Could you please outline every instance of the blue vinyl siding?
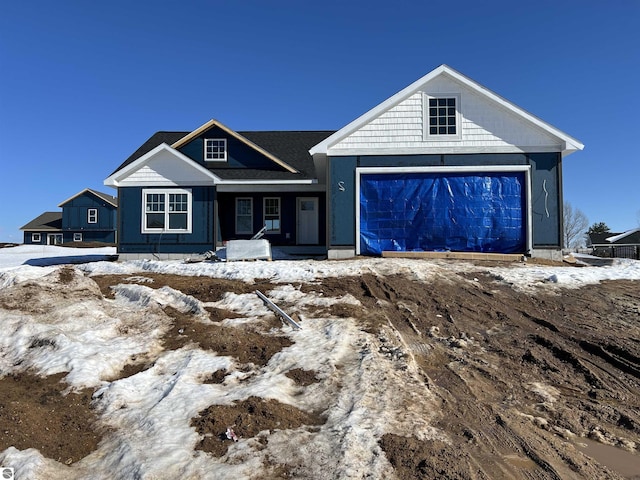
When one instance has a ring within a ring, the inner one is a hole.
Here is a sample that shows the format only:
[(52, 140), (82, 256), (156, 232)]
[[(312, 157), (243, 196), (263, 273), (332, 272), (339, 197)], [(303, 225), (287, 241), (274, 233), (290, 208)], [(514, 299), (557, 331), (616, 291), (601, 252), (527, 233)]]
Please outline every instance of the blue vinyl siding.
[[(116, 243), (116, 229), (117, 207), (96, 196), (89, 192), (85, 193), (74, 198), (62, 205), (62, 227), (64, 243), (73, 242), (74, 233), (82, 233), (82, 242)], [(91, 208), (97, 210), (97, 223), (89, 223), (88, 218), (88, 213)]]
[[(201, 136), (195, 138), (177, 149), (182, 153), (205, 167), (219, 169), (232, 168), (236, 169), (241, 168), (283, 171), (283, 168), (262, 154), (235, 137), (229, 135), (222, 130), (216, 127), (209, 130)], [(207, 138), (225, 138), (227, 141), (227, 161), (204, 161), (204, 140)]]
[(532, 218), (533, 240), (534, 247), (561, 247), (562, 243), (561, 225), (563, 208), (561, 198), (561, 155), (557, 153), (539, 153), (528, 155), (532, 170)]
[(328, 223), (329, 232), (329, 242), (331, 246), (346, 246), (355, 245), (355, 169), (357, 165), (357, 157), (340, 157), (338, 158), (329, 158), (329, 175), (330, 215)]
[[(214, 225), (214, 209), (215, 189), (211, 187), (180, 187), (186, 189), (190, 189), (192, 193), (192, 204), (191, 208), (192, 220), (192, 228), (191, 233), (156, 233), (152, 234), (142, 233), (142, 187), (119, 188), (118, 194), (120, 205), (127, 205), (126, 209), (120, 209), (118, 222), (119, 232), (118, 251), (122, 253), (201, 253), (215, 248)], [(162, 192), (168, 188), (160, 188)], [(151, 188), (145, 187), (146, 191)]]

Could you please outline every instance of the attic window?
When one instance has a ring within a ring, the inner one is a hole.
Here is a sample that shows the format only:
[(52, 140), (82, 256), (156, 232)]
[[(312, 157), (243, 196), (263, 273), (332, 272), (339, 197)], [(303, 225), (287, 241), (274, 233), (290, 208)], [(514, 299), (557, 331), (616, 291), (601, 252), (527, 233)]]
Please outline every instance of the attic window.
[(204, 154), (205, 158), (205, 161), (226, 161), (227, 157), (227, 139), (213, 138), (211, 139), (205, 139), (205, 150)]
[(450, 137), (459, 135), (458, 107), (459, 99), (457, 96), (438, 97), (439, 98), (428, 97), (428, 110), (427, 114), (428, 122), (428, 136), (446, 136)]

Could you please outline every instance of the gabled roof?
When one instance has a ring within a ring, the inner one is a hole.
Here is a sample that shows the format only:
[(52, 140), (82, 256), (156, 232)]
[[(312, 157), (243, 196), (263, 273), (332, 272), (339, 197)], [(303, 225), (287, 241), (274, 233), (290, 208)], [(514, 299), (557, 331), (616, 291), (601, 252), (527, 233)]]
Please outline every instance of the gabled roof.
[(640, 245), (640, 228), (636, 228), (620, 233), (609, 232), (599, 233), (592, 233), (588, 234), (591, 245), (608, 246), (608, 245), (625, 244)]
[(603, 232), (599, 233), (589, 233), (588, 236), (590, 241), (592, 245), (605, 245), (609, 243), (605, 240), (609, 237), (619, 235), (618, 233), (608, 232)]
[(19, 229), (25, 231), (61, 231), (62, 227), (62, 212), (45, 212), (34, 219)]
[(89, 193), (110, 204), (115, 207), (117, 207), (117, 197), (112, 196), (92, 189), (87, 188), (73, 196), (60, 203), (57, 207), (63, 207), (67, 203), (80, 196), (84, 195), (85, 193)]
[[(212, 165), (209, 169), (221, 178), (247, 180), (251, 179), (280, 180), (308, 180), (316, 178), (316, 174), (313, 160), (309, 153), (310, 148), (333, 133), (335, 131), (242, 131), (236, 133), (295, 168), (298, 173), (293, 174), (288, 171), (216, 168)], [(111, 174), (109, 178), (163, 143), (174, 145), (186, 136), (190, 135), (190, 132), (159, 131), (153, 135), (130, 156)]]
[(171, 146), (176, 149), (179, 148), (198, 136), (215, 127), (216, 127), (226, 132), (227, 134), (236, 138), (243, 143), (259, 152), (291, 173), (299, 173), (296, 169), (253, 142), (242, 135), (230, 129), (221, 123), (214, 119), (212, 119), (192, 132), (175, 142)]
[[(198, 184), (202, 185), (215, 183), (220, 180), (211, 171), (165, 143), (162, 143), (118, 170), (103, 181), (105, 185), (116, 187), (122, 186), (131, 175), (145, 168), (163, 170), (164, 172), (156, 171), (158, 176), (166, 185), (178, 185), (183, 182), (194, 185)], [(176, 169), (179, 164), (182, 164), (182, 168)]]
[(612, 234), (604, 240), (611, 243), (615, 243), (623, 241), (623, 243), (640, 243), (640, 228), (635, 228), (637, 229), (632, 229), (627, 231), (620, 234)]
[(388, 110), (422, 89), (427, 83), (440, 76), (447, 76), (462, 84), (483, 97), (505, 109), (517, 115), (524, 120), (538, 127), (561, 140), (564, 146), (563, 152), (565, 155), (584, 148), (582, 143), (512, 103), (483, 86), (446, 65), (441, 65), (435, 69), (359, 117), (332, 135), (310, 149), (310, 154), (326, 154), (331, 147), (372, 121)]

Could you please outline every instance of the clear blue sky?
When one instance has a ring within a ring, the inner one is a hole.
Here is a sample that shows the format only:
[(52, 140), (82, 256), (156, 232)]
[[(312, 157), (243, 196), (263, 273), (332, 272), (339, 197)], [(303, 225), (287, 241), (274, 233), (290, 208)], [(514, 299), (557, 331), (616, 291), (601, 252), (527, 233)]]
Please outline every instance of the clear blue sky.
[(603, 221), (615, 232), (640, 226), (640, 158), (637, 147), (640, 134), (640, 0), (512, 1), (316, 1), (112, 0), (107, 2), (30, 0), (2, 3), (0, 20), (0, 241), (22, 242), (20, 227), (45, 211), (59, 210), (57, 205), (87, 187), (115, 195), (102, 181), (153, 133), (159, 130), (193, 130), (213, 117), (236, 130), (338, 129), (444, 62), (535, 115), (583, 142), (586, 149), (568, 156), (564, 165), (565, 200), (584, 212), (591, 223)]

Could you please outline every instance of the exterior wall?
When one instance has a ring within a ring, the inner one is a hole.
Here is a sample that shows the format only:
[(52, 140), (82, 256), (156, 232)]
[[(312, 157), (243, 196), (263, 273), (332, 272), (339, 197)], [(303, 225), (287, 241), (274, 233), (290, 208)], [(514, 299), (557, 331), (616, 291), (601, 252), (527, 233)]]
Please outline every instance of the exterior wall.
[[(178, 148), (180, 152), (197, 162), (202, 166), (219, 169), (232, 168), (252, 168), (278, 170), (282, 169), (271, 160), (235, 137), (218, 128), (213, 128)], [(208, 138), (225, 138), (227, 141), (227, 161), (204, 161), (204, 140)]]
[[(92, 242), (115, 243), (116, 239), (116, 226), (117, 208), (111, 204), (89, 193), (85, 193), (65, 203), (62, 208), (62, 229), (64, 236), (64, 243), (73, 242), (74, 233), (82, 233), (83, 237), (83, 242)], [(97, 209), (97, 223), (88, 223), (88, 209)]]
[(356, 218), (355, 171), (357, 167), (463, 166), (510, 165), (531, 165), (532, 231), (533, 249), (561, 249), (561, 226), (562, 214), (560, 196), (561, 174), (560, 153), (502, 154), (494, 154), (385, 156), (363, 156), (329, 157), (328, 168), (330, 177), (328, 198), (329, 210), (328, 226), (329, 230), (329, 248), (338, 247), (353, 247), (355, 243)]
[[(519, 116), (497, 106), (467, 87), (447, 77), (440, 77), (433, 80), (421, 90), (402, 101), (330, 148), (329, 154), (349, 155), (350, 149), (355, 154), (361, 154), (365, 151), (384, 149), (418, 149), (424, 152), (427, 148), (439, 153), (445, 149), (451, 152), (460, 151), (491, 151), (521, 151), (525, 148), (530, 151), (543, 151), (549, 148), (560, 151), (558, 140), (540, 129), (528, 123)], [(461, 138), (452, 141), (440, 140), (429, 140), (424, 128), (425, 116), (425, 95), (441, 96), (448, 95), (460, 94), (460, 114)]]
[[(62, 235), (62, 241), (58, 244), (61, 244), (70, 241), (67, 236), (60, 231), (49, 231), (33, 232), (24, 232), (23, 241), (24, 244), (37, 245), (48, 245), (48, 235)], [(32, 242), (32, 235), (40, 233), (40, 242)], [(73, 235), (71, 235), (72, 240)]]
[(142, 193), (143, 187), (123, 187), (118, 189), (119, 204), (127, 208), (119, 208), (118, 223), (119, 238), (118, 243), (118, 252), (127, 253), (202, 253), (215, 248), (214, 209), (215, 189), (211, 187), (179, 187), (192, 190), (192, 233), (166, 233), (142, 234)]
[[(324, 192), (293, 192), (279, 193), (275, 192), (255, 193), (223, 193), (219, 192), (217, 196), (218, 204), (218, 213), (220, 225), (220, 240), (225, 241), (235, 239), (248, 239), (263, 228), (264, 197), (279, 197), (281, 204), (281, 213), (280, 218), (281, 224), (280, 233), (268, 233), (263, 237), (275, 246), (290, 246), (297, 245), (297, 197), (318, 197), (318, 245), (325, 245), (326, 231), (326, 197)], [(235, 201), (237, 197), (253, 199), (253, 228), (251, 234), (235, 234)]]
[[(40, 245), (46, 245), (47, 243), (47, 233), (57, 233), (55, 232), (47, 232), (43, 231), (41, 232), (24, 232), (23, 237), (23, 244)], [(32, 239), (32, 235), (34, 234), (38, 234), (39, 233), (40, 235), (40, 241), (35, 243)]]
[(328, 242), (330, 246), (355, 246), (355, 192), (356, 188), (355, 181), (355, 171), (358, 164), (358, 157), (328, 158), (329, 182), (329, 194)]

